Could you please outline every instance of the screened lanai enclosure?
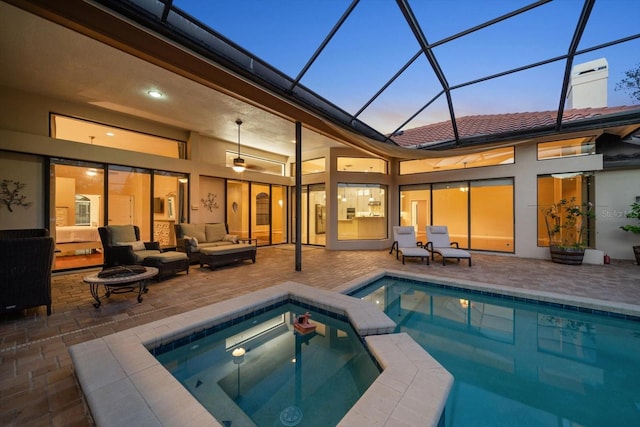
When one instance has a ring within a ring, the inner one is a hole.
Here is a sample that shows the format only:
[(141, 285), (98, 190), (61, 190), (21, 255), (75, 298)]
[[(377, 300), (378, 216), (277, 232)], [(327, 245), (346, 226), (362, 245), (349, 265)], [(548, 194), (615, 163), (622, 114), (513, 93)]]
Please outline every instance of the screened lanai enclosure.
[[(558, 130), (567, 125), (566, 100), (571, 98), (569, 83), (573, 65), (606, 57), (607, 63), (580, 72), (589, 73), (607, 70), (619, 79), (638, 62), (632, 52), (640, 50), (640, 34), (633, 25), (616, 25), (638, 7), (632, 1), (486, 1), (429, 2), (404, 0), (390, 1), (359, 1), (305, 2), (303, 8), (299, 2), (202, 2), (182, 0), (168, 1), (116, 1), (100, 0), (101, 4), (148, 26), (252, 80), (340, 125), (373, 139), (391, 144), (402, 143), (402, 130), (444, 121), (448, 123), (441, 137), (434, 141), (425, 141), (427, 146), (456, 146), (487, 142), (490, 137), (459, 126), (458, 118), (475, 114), (504, 114), (527, 111), (552, 111), (556, 117), (538, 128), (518, 129), (520, 136), (534, 135), (550, 128)], [(631, 104), (627, 94), (609, 88), (609, 105)], [(499, 132), (513, 138), (513, 131), (506, 129)], [(489, 140), (496, 142), (498, 135), (491, 135)]]

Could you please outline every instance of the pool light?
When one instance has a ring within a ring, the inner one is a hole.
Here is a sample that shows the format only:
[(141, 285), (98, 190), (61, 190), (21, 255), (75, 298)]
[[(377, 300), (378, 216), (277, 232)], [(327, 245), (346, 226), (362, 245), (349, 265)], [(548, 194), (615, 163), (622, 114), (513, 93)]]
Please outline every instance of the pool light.
[(240, 397), (240, 366), (244, 361), (244, 356), (246, 352), (244, 348), (238, 347), (232, 351), (233, 363), (238, 366), (237, 371), (237, 392), (236, 399)]
[(246, 352), (244, 348), (240, 347), (237, 348), (232, 351), (232, 355), (234, 364), (238, 364), (238, 365), (244, 362), (244, 356)]

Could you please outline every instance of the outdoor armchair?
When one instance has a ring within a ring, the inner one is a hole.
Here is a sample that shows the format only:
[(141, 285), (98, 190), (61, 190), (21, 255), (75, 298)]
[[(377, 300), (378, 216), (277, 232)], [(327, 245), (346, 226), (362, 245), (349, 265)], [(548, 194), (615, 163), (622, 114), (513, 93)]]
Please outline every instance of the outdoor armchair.
[(98, 228), (104, 251), (104, 260), (105, 266), (126, 265), (141, 264), (146, 257), (153, 254), (157, 254), (161, 252), (160, 247), (158, 242), (144, 242), (140, 240), (140, 231), (138, 226), (134, 225), (112, 225)]
[(137, 225), (112, 225), (98, 228), (104, 251), (104, 267), (110, 267), (120, 265), (140, 265), (158, 268), (157, 281), (182, 271), (189, 273), (189, 259), (185, 253), (173, 251), (163, 252), (158, 242), (144, 242), (140, 240), (140, 231)]
[(18, 310), (45, 305), (47, 314), (51, 315), (51, 274), (54, 252), (54, 240), (45, 229), (25, 229), (23, 230), (0, 230), (0, 313)]

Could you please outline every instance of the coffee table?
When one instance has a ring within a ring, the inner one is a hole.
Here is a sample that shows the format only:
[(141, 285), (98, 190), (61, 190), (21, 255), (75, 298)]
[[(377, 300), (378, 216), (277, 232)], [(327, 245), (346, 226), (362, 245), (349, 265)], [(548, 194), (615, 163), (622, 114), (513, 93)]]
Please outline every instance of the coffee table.
[(100, 285), (104, 286), (105, 290), (105, 297), (109, 297), (112, 294), (131, 292), (138, 292), (137, 302), (142, 302), (142, 294), (147, 292), (147, 280), (157, 275), (159, 271), (157, 267), (145, 267), (145, 271), (141, 273), (128, 276), (124, 276), (105, 278), (98, 277), (99, 272), (84, 277), (83, 282), (89, 285), (91, 294), (96, 301), (93, 305), (97, 309), (101, 304), (98, 292)]

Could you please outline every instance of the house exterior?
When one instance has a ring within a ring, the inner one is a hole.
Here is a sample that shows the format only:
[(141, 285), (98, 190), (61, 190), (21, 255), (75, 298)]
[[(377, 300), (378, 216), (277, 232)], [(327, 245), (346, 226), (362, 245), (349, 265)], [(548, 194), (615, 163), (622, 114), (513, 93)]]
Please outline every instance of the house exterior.
[[(4, 55), (16, 58), (0, 81), (0, 179), (26, 197), (24, 205), (0, 210), (0, 228), (57, 228), (125, 223), (139, 224), (145, 239), (159, 240), (167, 247), (175, 246), (174, 222), (227, 222), (232, 233), (259, 239), (260, 245), (300, 242), (336, 250), (383, 250), (392, 246), (392, 225), (414, 225), (423, 239), (425, 225), (448, 225), (452, 235), (466, 249), (524, 257), (548, 259), (546, 234), (540, 213), (545, 204), (572, 196), (595, 205), (595, 222), (590, 228), (589, 245), (617, 259), (633, 259), (632, 245), (637, 237), (621, 231), (629, 205), (640, 198), (639, 106), (567, 108), (558, 122), (557, 111), (470, 116), (457, 118), (458, 142), (448, 122), (431, 124), (388, 136), (394, 143), (378, 141), (366, 127), (357, 132), (323, 118), (320, 113), (293, 99), (285, 99), (219, 63), (207, 62), (149, 30), (142, 37), (139, 26), (128, 24), (118, 18), (92, 17), (85, 8), (74, 17), (63, 4), (58, 11), (36, 2), (23, 2), (21, 8), (2, 2), (0, 12), (6, 19), (2, 34)], [(143, 108), (121, 74), (148, 74), (192, 100), (195, 115), (209, 102), (220, 102), (219, 117), (233, 126), (224, 138), (205, 129), (190, 128), (161, 110)], [(298, 156), (241, 144), (245, 137), (257, 133), (248, 119), (235, 128), (236, 113), (252, 108), (265, 118), (261, 128), (285, 127), (301, 150)], [(102, 142), (101, 130), (131, 132), (122, 146)], [(244, 157), (256, 167), (239, 174), (230, 168), (235, 157)], [(113, 99), (101, 99), (101, 81), (111, 91), (120, 91)], [(570, 91), (571, 102), (582, 101), (583, 81), (579, 90)], [(90, 81), (92, 72), (105, 76), (117, 64), (108, 80)], [(56, 68), (39, 69), (33, 64), (56, 64)], [(37, 84), (46, 75), (48, 87)], [(126, 105), (118, 104), (117, 99), (131, 99)], [(72, 254), (82, 246), (76, 245), (67, 249)], [(122, 24), (115, 35), (108, 30)], [(96, 35), (86, 29), (93, 24)]]

